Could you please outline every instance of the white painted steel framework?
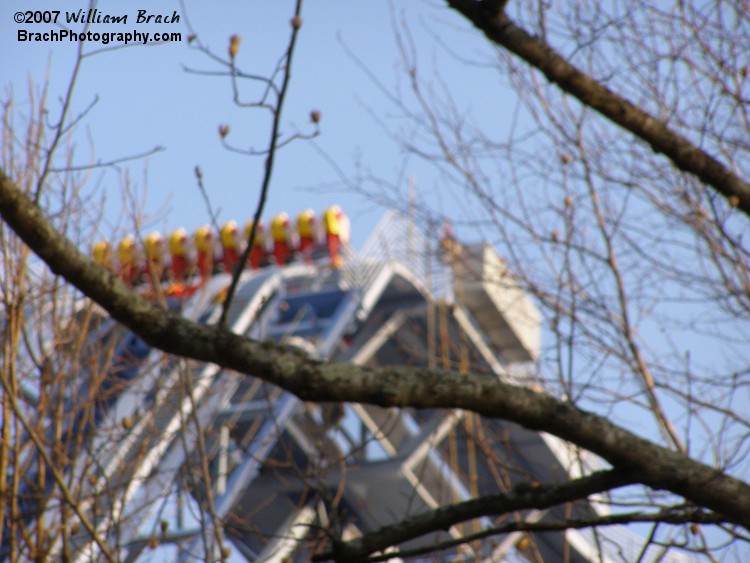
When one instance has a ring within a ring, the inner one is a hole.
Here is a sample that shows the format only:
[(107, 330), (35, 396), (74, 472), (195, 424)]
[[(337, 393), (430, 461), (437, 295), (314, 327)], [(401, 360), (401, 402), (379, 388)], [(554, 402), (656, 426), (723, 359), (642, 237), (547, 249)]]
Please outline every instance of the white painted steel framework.
[[(513, 424), (485, 419), (469, 427), (464, 411), (388, 410), (365, 405), (315, 406), (251, 377), (203, 365), (166, 359), (153, 350), (133, 382), (114, 404), (94, 435), (92, 450), (102, 471), (89, 492), (117, 489), (118, 493), (107, 508), (84, 506), (103, 535), (117, 522), (117, 533), (106, 538), (123, 561), (205, 559), (206, 547), (217, 536), (216, 521), (233, 560), (272, 561), (305, 560), (315, 547), (310, 531), (331, 526), (353, 536), (445, 504), (508, 489), (522, 480), (564, 480), (598, 467), (598, 462), (550, 436), (531, 432)], [(389, 211), (359, 256), (349, 251), (345, 268), (339, 272), (323, 264), (274, 267), (244, 274), (229, 316), (231, 330), (258, 339), (271, 339), (299, 346), (315, 358), (365, 365), (459, 363), (464, 354), (475, 377), (499, 377), (531, 384), (534, 378), (512, 378), (511, 362), (535, 363), (539, 352), (539, 314), (491, 248), (483, 245), (468, 247), (461, 270), (440, 264), (437, 244), (432, 244), (402, 216)], [(597, 541), (590, 532), (536, 534), (533, 547), (545, 561), (559, 561), (565, 551), (572, 561), (619, 560), (643, 545), (622, 529), (615, 529), (607, 541)], [(518, 548), (519, 533), (445, 552), (441, 557), (506, 561), (527, 560)], [(218, 276), (183, 308), (184, 315), (212, 323), (220, 309), (213, 297), (227, 285), (227, 276)], [(488, 517), (471, 526), (460, 526), (406, 543), (403, 548), (425, 546), (494, 524)], [(197, 464), (198, 427), (205, 433), (211, 483), (206, 483)], [(96, 545), (79, 532), (75, 552), (75, 561), (98, 560)], [(560, 515), (559, 508), (516, 515), (531, 522)], [(125, 417), (134, 422), (113, 444), (112, 432)], [(214, 501), (213, 515), (204, 512), (209, 488)], [(79, 459), (71, 471), (82, 471), (92, 459)], [(576, 507), (579, 516), (593, 513), (595, 506)], [(459, 292), (452, 280), (461, 275)], [(155, 537), (161, 547), (153, 551)]]

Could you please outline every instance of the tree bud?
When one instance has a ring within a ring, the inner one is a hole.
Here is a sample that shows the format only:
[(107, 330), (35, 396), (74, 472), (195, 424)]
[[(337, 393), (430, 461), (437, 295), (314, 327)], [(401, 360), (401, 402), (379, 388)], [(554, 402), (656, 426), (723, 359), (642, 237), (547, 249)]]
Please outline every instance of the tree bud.
[(241, 40), (241, 36), (235, 34), (230, 37), (229, 54), (231, 59), (234, 60), (238, 53), (239, 48)]

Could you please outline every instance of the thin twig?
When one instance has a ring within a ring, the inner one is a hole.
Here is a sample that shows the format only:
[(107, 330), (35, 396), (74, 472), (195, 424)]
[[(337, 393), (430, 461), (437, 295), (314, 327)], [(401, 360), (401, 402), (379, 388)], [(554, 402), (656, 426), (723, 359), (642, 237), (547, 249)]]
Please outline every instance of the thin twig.
[[(247, 262), (252, 249), (256, 234), (258, 224), (261, 218), (265, 205), (272, 174), (275, 155), (278, 144), (278, 133), (285, 99), (291, 77), (292, 58), (299, 30), (299, 26), (292, 26), (292, 33), (287, 51), (282, 84), (280, 89), (269, 142), (269, 148), (265, 163), (264, 176), (259, 199), (245, 249), (232, 275), (232, 281), (229, 287), (218, 324), (221, 328), (226, 326), (229, 309), (238, 285), (240, 276), (244, 266)], [(295, 18), (300, 18), (302, 0), (297, 0), (295, 8)]]
[(58, 168), (50, 168), (49, 173), (73, 172), (78, 171), (91, 170), (97, 168), (102, 168), (116, 166), (124, 162), (142, 159), (165, 150), (165, 147), (158, 145), (147, 151), (133, 155), (105, 161), (98, 160), (94, 163), (85, 165), (77, 165)]

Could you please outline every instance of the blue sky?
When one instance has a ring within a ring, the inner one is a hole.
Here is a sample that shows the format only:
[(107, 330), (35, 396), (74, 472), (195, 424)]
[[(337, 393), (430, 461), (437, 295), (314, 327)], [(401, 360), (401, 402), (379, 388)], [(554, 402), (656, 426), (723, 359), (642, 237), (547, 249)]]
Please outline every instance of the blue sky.
[[(218, 71), (221, 67), (187, 45), (188, 19), (203, 43), (224, 57), (232, 33), (243, 37), (236, 65), (247, 73), (268, 74), (284, 50), (289, 34), (294, 2), (187, 1), (184, 6), (175, 0), (144, 4), (128, 0), (99, 1), (100, 14), (129, 15), (125, 26), (93, 25), (91, 30), (181, 31), (184, 42), (154, 46), (138, 46), (99, 54), (84, 61), (77, 84), (71, 113), (78, 114), (95, 99), (99, 99), (77, 131), (75, 163), (85, 164), (93, 158), (105, 161), (143, 153), (159, 146), (166, 149), (147, 158), (124, 163), (119, 170), (99, 170), (92, 175), (88, 188), (106, 196), (104, 232), (114, 227), (122, 215), (122, 171), (127, 170), (138, 196), (147, 195), (145, 227), (168, 231), (180, 225), (192, 230), (209, 219), (193, 173), (196, 165), (201, 167), (211, 202), (222, 220), (234, 218), (243, 223), (255, 210), (264, 159), (233, 154), (222, 148), (217, 131), (220, 124), (230, 125), (228, 140), (240, 147), (262, 147), (267, 140), (270, 123), (266, 111), (235, 108), (228, 78), (193, 75), (184, 69)], [(310, 131), (309, 114), (314, 108), (322, 112), (321, 134), (313, 143), (299, 141), (285, 147), (277, 159), (265, 217), (284, 210), (293, 215), (307, 206), (319, 210), (338, 202), (352, 218), (354, 246), (360, 247), (384, 209), (342, 186), (338, 172), (321, 155), (322, 151), (350, 178), (363, 169), (406, 187), (406, 175), (414, 175), (421, 197), (434, 197), (439, 180), (431, 166), (405, 159), (396, 143), (384, 132), (380, 119), (395, 130), (401, 126), (390, 103), (347, 52), (344, 44), (390, 92), (403, 82), (393, 31), (393, 17), (406, 20), (418, 44), (427, 72), (436, 65), (459, 91), (472, 95), (478, 73), (454, 61), (435, 39), (457, 45), (466, 53), (486, 49), (484, 40), (440, 2), (339, 2), (332, 0), (309, 0), (303, 7), (303, 24), (293, 66), (293, 78), (282, 124), (285, 133)], [(3, 99), (11, 93), (22, 112), (29, 78), (39, 86), (49, 72), (50, 91), (49, 104), (54, 116), (72, 72), (76, 44), (18, 42), (18, 30), (45, 31), (55, 28), (47, 24), (15, 24), (13, 13), (31, 7), (26, 1), (10, 0), (0, 9), (0, 65), (3, 69)], [(181, 15), (178, 24), (135, 24), (137, 11), (148, 5), (149, 13)], [(71, 11), (89, 7), (85, 0), (36, 2), (33, 9)]]
[[(418, 199), (457, 221), (470, 216), (480, 206), (444, 179), (433, 165), (408, 157), (382, 127), (407, 135), (410, 127), (387, 97), (397, 91), (408, 92), (394, 36), (393, 19), (406, 20), (416, 42), (420, 76), (440, 89), (441, 81), (448, 84), (459, 111), (472, 116), (487, 134), (501, 139), (515, 118), (516, 96), (505, 89), (498, 72), (466, 64), (448, 52), (448, 48), (464, 59), (492, 58), (492, 50), (476, 30), (437, 0), (354, 1), (307, 0), (303, 8), (303, 23), (294, 60), (292, 83), (282, 123), (284, 132), (307, 131), (311, 109), (322, 111), (321, 134), (314, 142), (297, 141), (282, 149), (277, 158), (265, 218), (284, 210), (292, 215), (309, 206), (318, 211), (338, 202), (352, 219), (353, 244), (359, 249), (383, 213), (383, 207), (347, 188), (322, 152), (350, 179), (363, 170), (399, 185), (405, 200), (408, 175), (415, 177)], [(255, 212), (264, 159), (233, 154), (221, 146), (217, 128), (224, 123), (232, 128), (227, 140), (238, 146), (262, 146), (270, 129), (265, 111), (235, 108), (228, 78), (194, 75), (184, 68), (214, 71), (222, 68), (184, 42), (154, 46), (138, 46), (100, 54), (85, 61), (79, 75), (71, 112), (75, 116), (99, 99), (76, 131), (76, 164), (124, 158), (162, 145), (166, 149), (145, 159), (128, 162), (117, 169), (96, 170), (86, 188), (106, 198), (102, 231), (108, 233), (123, 217), (122, 178), (126, 170), (138, 195), (146, 197), (144, 230), (157, 228), (166, 233), (180, 225), (192, 230), (210, 219), (196, 183), (194, 168), (200, 165), (211, 202), (221, 221), (233, 218), (242, 223)], [(188, 18), (203, 43), (224, 57), (232, 34), (243, 37), (236, 63), (244, 72), (266, 74), (272, 70), (287, 44), (294, 4), (292, 0), (256, 1), (223, 0), (218, 2), (163, 0), (146, 4), (128, 0), (104, 0), (96, 5), (102, 14), (129, 14), (126, 30), (145, 32), (181, 31), (186, 40)], [(69, 82), (76, 44), (68, 43), (19, 43), (17, 30), (44, 31), (52, 28), (47, 24), (15, 24), (14, 13), (31, 7), (27, 0), (5, 0), (0, 7), (0, 61), (3, 101), (12, 95), (20, 115), (28, 111), (27, 86), (29, 78), (39, 85), (49, 76), (51, 121)], [(179, 24), (135, 24), (137, 11), (147, 5), (159, 6), (158, 13), (181, 15)], [(87, 7), (86, 0), (39, 0), (34, 9), (74, 11)], [(512, 179), (530, 193), (540, 193), (540, 205), (547, 205), (544, 192), (557, 190), (554, 180), (540, 186), (536, 177)], [(557, 157), (543, 152), (545, 143), (529, 136), (530, 160), (554, 167)], [(502, 152), (489, 153), (490, 188), (503, 184)], [(474, 240), (493, 232), (466, 233), (462, 240)], [(644, 341), (658, 348), (664, 338), (657, 335)], [(515, 249), (525, 257), (534, 253), (532, 246)], [(386, 93), (376, 88), (367, 73), (378, 78)], [(367, 72), (358, 65), (343, 45), (359, 59)]]
[[(231, 218), (244, 222), (255, 211), (264, 159), (231, 154), (219, 143), (218, 126), (226, 123), (232, 129), (227, 140), (239, 146), (260, 148), (268, 136), (269, 122), (263, 110), (235, 108), (228, 78), (200, 76), (185, 71), (185, 67), (213, 72), (222, 68), (186, 44), (188, 17), (202, 42), (223, 57), (232, 34), (243, 37), (236, 65), (247, 73), (268, 74), (282, 54), (289, 37), (293, 1), (185, 0), (184, 8), (177, 0), (142, 1), (104, 0), (96, 4), (101, 13), (129, 14), (126, 30), (145, 32), (180, 31), (183, 43), (134, 47), (103, 53), (86, 60), (79, 75), (71, 112), (77, 114), (99, 99), (75, 133), (76, 164), (125, 158), (161, 146), (166, 149), (145, 159), (125, 163), (118, 169), (99, 169), (92, 174), (87, 189), (106, 198), (103, 231), (110, 231), (123, 217), (122, 176), (127, 170), (138, 195), (146, 195), (145, 212), (149, 217), (144, 229), (158, 228), (165, 233), (180, 225), (192, 230), (209, 220), (194, 174), (195, 167), (200, 165), (212, 204), (223, 221)], [(319, 211), (338, 202), (351, 217), (354, 247), (361, 247), (384, 209), (342, 185), (337, 171), (321, 155), (322, 151), (351, 179), (362, 169), (400, 185), (405, 195), (407, 176), (415, 177), (419, 198), (457, 220), (467, 212), (459, 198), (452, 199), (435, 167), (406, 156), (383, 129), (409, 130), (391, 103), (341, 45), (345, 44), (388, 91), (406, 90), (393, 31), (393, 17), (406, 19), (418, 45), (420, 68), (427, 79), (439, 80), (433, 71), (439, 68), (462, 112), (471, 110), (487, 131), (503, 133), (502, 122), (516, 103), (493, 72), (460, 63), (440, 46), (443, 42), (466, 58), (487, 56), (491, 51), (482, 37), (438, 0), (351, 1), (307, 0), (303, 8), (303, 24), (294, 61), (291, 88), (282, 123), (285, 133), (308, 130), (311, 109), (322, 113), (321, 134), (313, 143), (296, 142), (282, 149), (277, 159), (265, 218), (283, 209), (293, 215), (307, 206)], [(49, 76), (49, 104), (53, 120), (72, 74), (75, 43), (19, 43), (17, 30), (46, 31), (54, 28), (47, 24), (16, 24), (13, 13), (29, 9), (71, 11), (87, 8), (87, 0), (3, 0), (0, 6), (0, 64), (3, 102), (11, 96), (21, 116), (28, 111), (28, 80), (40, 86)], [(180, 14), (179, 24), (135, 24), (136, 12), (146, 7), (153, 13)], [(695, 345), (694, 358), (703, 349)], [(648, 342), (663, 343), (658, 336)]]

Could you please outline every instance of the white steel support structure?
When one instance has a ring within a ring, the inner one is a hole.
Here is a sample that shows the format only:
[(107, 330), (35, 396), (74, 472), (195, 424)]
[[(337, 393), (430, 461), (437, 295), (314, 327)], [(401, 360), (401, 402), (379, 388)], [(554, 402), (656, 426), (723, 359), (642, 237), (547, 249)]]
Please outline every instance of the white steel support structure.
[[(230, 373), (215, 367), (163, 360), (153, 351), (147, 364), (160, 367), (141, 374), (136, 384), (123, 394), (93, 438), (103, 475), (91, 488), (121, 487), (106, 515), (95, 520), (97, 528), (122, 561), (136, 561), (154, 554), (143, 550), (158, 536), (159, 559), (189, 561), (231, 546), (233, 560), (266, 561), (305, 560), (316, 548), (317, 530), (330, 526), (348, 535), (373, 531), (409, 516), (475, 496), (502, 492), (525, 480), (564, 481), (585, 470), (561, 441), (497, 420), (482, 420), (479, 428), (468, 425), (467, 414), (460, 410), (420, 411), (385, 409), (364, 405), (310, 405), (247, 374)], [(461, 268), (441, 263), (437, 241), (432, 244), (404, 217), (389, 211), (359, 256), (349, 252), (343, 271), (333, 270), (326, 264), (297, 264), (245, 274), (230, 312), (231, 330), (256, 339), (271, 339), (300, 347), (314, 358), (363, 365), (459, 365), (460, 356), (468, 359), (473, 377), (496, 377), (534, 385), (533, 378), (512, 378), (514, 361), (533, 365), (539, 354), (539, 313), (514, 281), (501, 259), (486, 244), (466, 247)], [(544, 560), (559, 561), (566, 552), (572, 561), (614, 560), (613, 542), (600, 542), (602, 552), (586, 532), (534, 534), (535, 550)], [(516, 548), (518, 534), (446, 551), (445, 559), (526, 560)], [(212, 298), (227, 284), (227, 276), (215, 278), (205, 291), (186, 304), (184, 314), (210, 323), (221, 307)], [(487, 516), (470, 528), (464, 525), (407, 542), (402, 548), (424, 547), (499, 523)], [(76, 537), (76, 561), (96, 560), (100, 556), (90, 538), (80, 531)], [(196, 469), (198, 430), (204, 433), (211, 482)], [(104, 431), (127, 416), (135, 420), (116, 444), (110, 444)], [(559, 515), (555, 510), (526, 512), (516, 517), (532, 522)], [(629, 536), (620, 529), (615, 532), (620, 553), (630, 554)], [(185, 519), (185, 498), (201, 518)], [(576, 507), (580, 517), (595, 513), (595, 506)], [(225, 545), (204, 546), (220, 536)], [(116, 520), (118, 535), (106, 536)], [(426, 257), (414, 249), (435, 249)], [(206, 508), (210, 497), (214, 499), (210, 515)], [(140, 452), (135, 463), (124, 464)]]

